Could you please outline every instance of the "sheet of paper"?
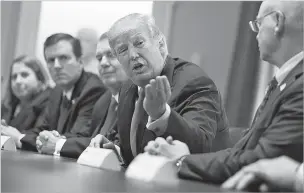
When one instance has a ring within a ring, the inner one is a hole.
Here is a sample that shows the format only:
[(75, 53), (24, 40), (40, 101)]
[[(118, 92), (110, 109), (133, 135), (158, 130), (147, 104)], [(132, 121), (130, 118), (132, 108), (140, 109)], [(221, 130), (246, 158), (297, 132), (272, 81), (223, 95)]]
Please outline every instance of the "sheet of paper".
[(164, 165), (170, 161), (170, 160), (164, 157), (150, 155), (147, 153), (142, 153), (144, 154), (139, 154), (132, 162), (129, 166), (126, 172), (126, 177), (128, 178), (132, 178), (145, 181), (150, 181), (154, 178), (157, 173)]
[(1, 149), (12, 151), (16, 151), (16, 147), (15, 143), (11, 137), (7, 136), (1, 135)]
[(113, 170), (119, 170), (121, 169), (119, 161), (116, 155), (113, 150), (100, 148), (88, 147), (87, 147), (85, 151), (81, 154), (77, 161), (77, 163), (84, 165), (87, 165), (93, 167), (108, 169)]

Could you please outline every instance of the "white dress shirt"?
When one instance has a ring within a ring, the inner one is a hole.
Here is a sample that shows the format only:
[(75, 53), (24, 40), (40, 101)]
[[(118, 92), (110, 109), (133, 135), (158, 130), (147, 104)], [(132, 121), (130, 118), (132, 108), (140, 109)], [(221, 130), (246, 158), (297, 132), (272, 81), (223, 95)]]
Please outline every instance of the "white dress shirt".
[(303, 172), (304, 168), (303, 163), (302, 163), (297, 170), (296, 175), (296, 177), (294, 185), (294, 190), (298, 192), (303, 192), (304, 188), (303, 185), (304, 187), (303, 181), (304, 181), (303, 177), (304, 173)]
[(290, 59), (286, 62), (285, 62), (281, 68), (276, 72), (275, 77), (278, 82), (278, 85), (282, 85), (281, 84), (286, 77), (295, 67), (302, 59), (303, 61), (303, 57), (304, 55), (302, 50), (301, 52), (297, 54)]

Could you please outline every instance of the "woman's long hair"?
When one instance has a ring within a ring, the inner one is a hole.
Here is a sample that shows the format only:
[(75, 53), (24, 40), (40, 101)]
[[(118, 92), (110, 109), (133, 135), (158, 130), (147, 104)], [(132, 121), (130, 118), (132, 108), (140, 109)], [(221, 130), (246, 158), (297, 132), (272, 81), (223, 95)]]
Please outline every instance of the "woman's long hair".
[(3, 95), (1, 103), (6, 108), (12, 108), (14, 109), (20, 102), (20, 100), (13, 94), (11, 86), (11, 76), (13, 65), (16, 63), (22, 63), (26, 66), (33, 70), (36, 75), (37, 79), (42, 83), (41, 88), (37, 88), (39, 92), (46, 89), (49, 85), (48, 86), (47, 80), (46, 73), (45, 73), (41, 62), (37, 59), (26, 55), (23, 55), (18, 57), (14, 60), (10, 66), (9, 73), (9, 75), (4, 85), (5, 89)]

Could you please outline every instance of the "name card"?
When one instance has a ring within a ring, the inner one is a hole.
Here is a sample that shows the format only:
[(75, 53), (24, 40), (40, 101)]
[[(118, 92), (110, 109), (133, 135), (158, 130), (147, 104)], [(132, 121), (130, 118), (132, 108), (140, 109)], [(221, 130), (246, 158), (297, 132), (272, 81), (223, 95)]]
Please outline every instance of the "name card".
[(170, 183), (178, 183), (177, 170), (177, 169), (174, 163), (167, 158), (159, 156), (151, 155), (145, 152), (146, 153), (140, 154), (136, 157), (135, 158), (128, 167), (127, 172), (126, 170), (125, 176), (128, 178), (145, 181), (146, 182), (153, 182), (151, 181), (159, 182), (163, 182), (167, 184)]
[(16, 145), (14, 141), (11, 137), (7, 136), (5, 136), (1, 135), (1, 149), (7, 150), (10, 151), (14, 151), (18, 150), (16, 149)]
[(77, 161), (77, 163), (89, 166), (103, 169), (107, 169), (116, 171), (120, 171), (121, 169), (120, 163), (114, 151), (110, 149), (97, 148), (91, 147), (87, 147), (85, 151), (81, 154)]

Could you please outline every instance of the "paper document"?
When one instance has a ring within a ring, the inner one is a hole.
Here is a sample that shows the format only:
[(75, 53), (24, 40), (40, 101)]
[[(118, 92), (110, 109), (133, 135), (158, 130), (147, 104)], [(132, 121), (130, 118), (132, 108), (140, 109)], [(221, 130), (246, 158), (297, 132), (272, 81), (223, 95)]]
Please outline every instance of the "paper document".
[(1, 135), (1, 149), (12, 151), (16, 151), (16, 146), (14, 141), (11, 137), (7, 136)]

